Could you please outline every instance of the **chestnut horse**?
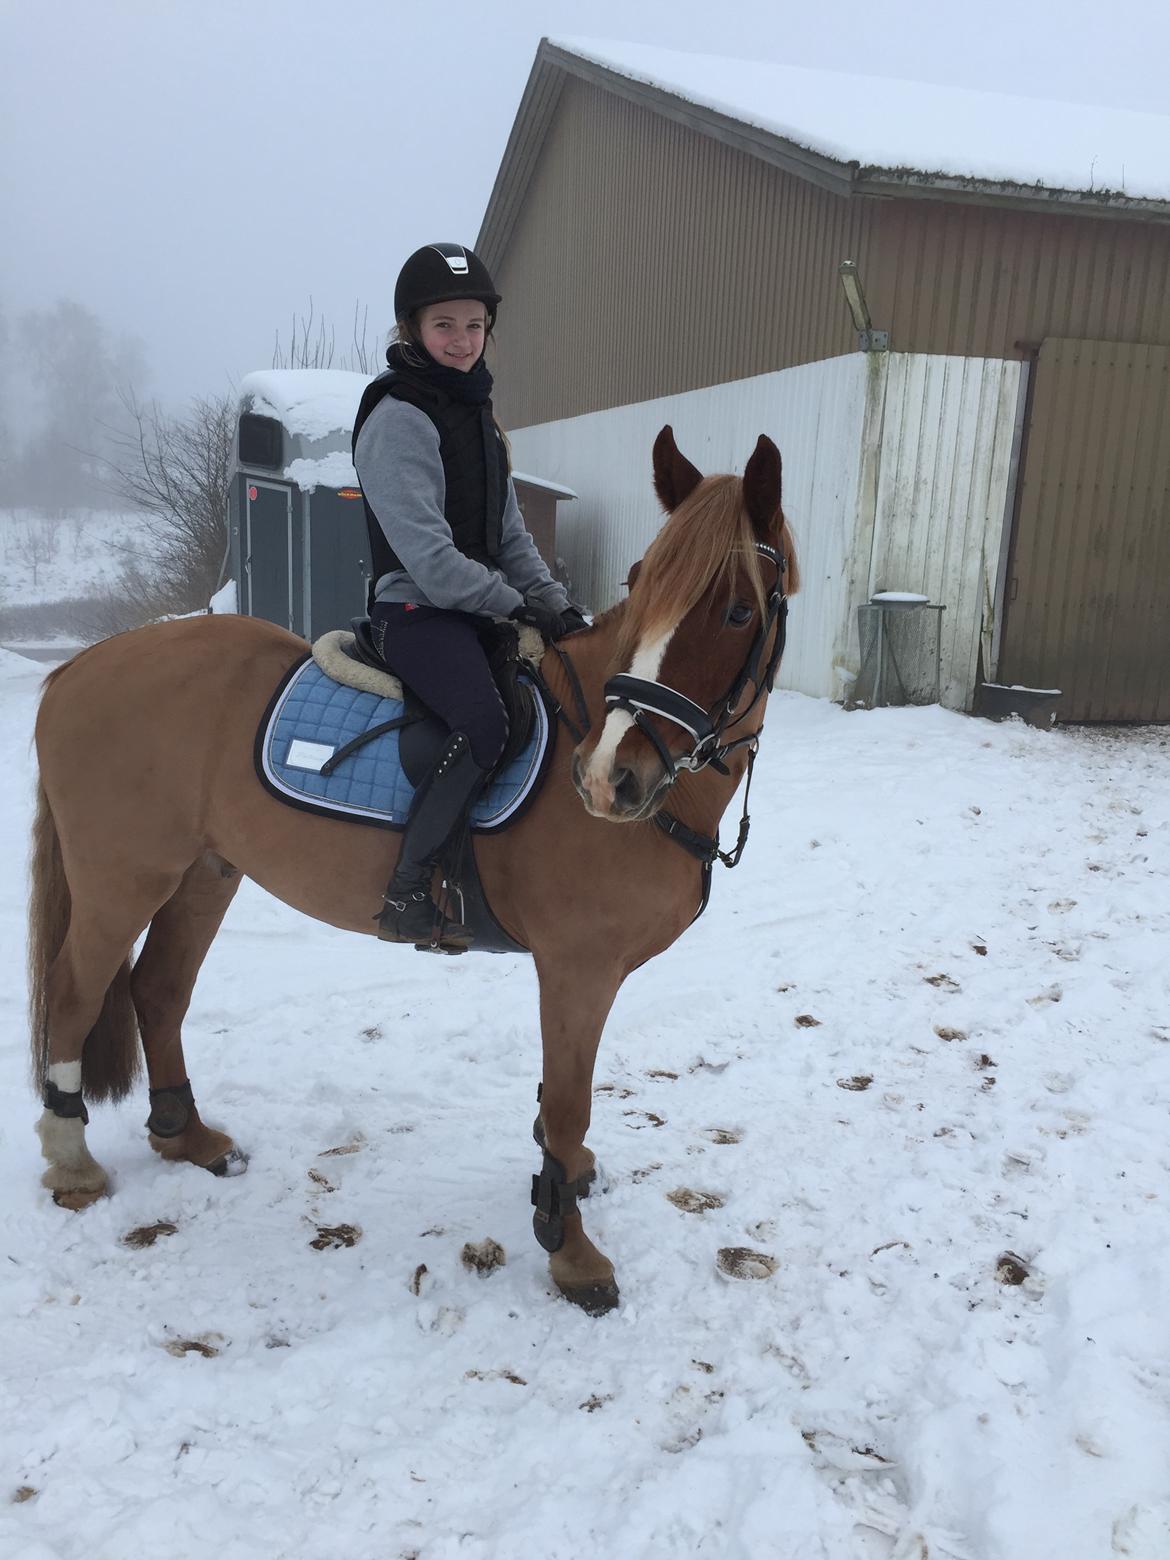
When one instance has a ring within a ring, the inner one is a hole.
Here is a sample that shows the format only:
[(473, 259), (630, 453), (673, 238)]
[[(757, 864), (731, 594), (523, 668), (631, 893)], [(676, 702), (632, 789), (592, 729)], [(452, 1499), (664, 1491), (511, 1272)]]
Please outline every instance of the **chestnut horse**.
[[(245, 617), (206, 616), (151, 625), (96, 644), (50, 674), (35, 727), (40, 776), (34, 837), (30, 953), (34, 1082), (46, 1101), (38, 1129), (48, 1167), (42, 1180), (64, 1207), (81, 1208), (107, 1191), (107, 1176), (85, 1145), (85, 1102), (125, 1097), (136, 1078), (141, 1040), (151, 1092), (150, 1143), (163, 1157), (230, 1173), (247, 1162), (228, 1135), (203, 1123), (190, 1091), (180, 1032), (196, 976), (244, 874), (292, 907), (339, 928), (371, 934), (392, 860), (371, 845), (394, 837), (283, 805), (264, 789), (253, 770), (253, 738), (274, 689), (306, 645), (274, 624)], [(790, 536), (782, 513), (780, 453), (762, 435), (742, 477), (701, 475), (679, 452), (667, 426), (654, 444), (654, 482), (668, 518), (631, 579), (630, 597), (542, 661), (542, 675), (568, 712), (583, 704), (593, 725), (574, 749), (562, 738), (537, 800), (503, 837), (479, 836), (475, 849), (486, 894), (499, 922), (535, 959), (540, 989), (543, 1083), (536, 1134), (545, 1156), (533, 1188), (534, 1227), (561, 1293), (595, 1313), (618, 1302), (612, 1264), (585, 1233), (577, 1203), (593, 1176), (593, 1156), (587, 1147), (595, 1057), (605, 1020), (624, 977), (676, 941), (698, 912), (719, 822), (749, 763), (782, 641), (784, 596), (796, 586)]]

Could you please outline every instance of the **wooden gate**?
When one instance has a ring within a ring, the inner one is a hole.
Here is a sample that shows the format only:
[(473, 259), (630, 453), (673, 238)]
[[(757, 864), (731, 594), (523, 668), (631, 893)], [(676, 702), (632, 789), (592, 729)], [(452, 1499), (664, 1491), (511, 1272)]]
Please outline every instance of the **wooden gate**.
[(1170, 347), (1051, 338), (1044, 341), (1036, 364), (1024, 466), (1008, 571), (998, 678), (1000, 682), (1062, 689), (1057, 715), (1064, 721), (1170, 721)]

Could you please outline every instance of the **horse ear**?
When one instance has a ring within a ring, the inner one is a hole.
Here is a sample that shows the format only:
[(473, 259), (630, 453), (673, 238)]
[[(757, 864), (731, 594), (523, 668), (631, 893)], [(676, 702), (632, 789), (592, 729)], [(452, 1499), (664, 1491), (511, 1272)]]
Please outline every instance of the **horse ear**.
[(656, 438), (653, 449), (654, 486), (660, 502), (668, 514), (680, 506), (703, 479), (702, 474), (679, 451), (675, 443), (672, 426), (664, 426)]
[(635, 583), (642, 566), (642, 559), (632, 563), (625, 582), (626, 589), (628, 593), (633, 587)]
[(743, 481), (744, 499), (748, 514), (757, 532), (765, 536), (774, 532), (781, 507), (781, 459), (778, 447), (765, 435), (761, 434), (746, 467)]

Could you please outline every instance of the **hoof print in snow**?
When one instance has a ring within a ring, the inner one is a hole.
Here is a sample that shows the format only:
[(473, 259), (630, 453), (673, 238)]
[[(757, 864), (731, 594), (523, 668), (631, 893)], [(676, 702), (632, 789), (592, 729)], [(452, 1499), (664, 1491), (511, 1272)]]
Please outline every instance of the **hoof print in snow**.
[(996, 1281), (1009, 1286), (1020, 1286), (1030, 1277), (1030, 1269), (1026, 1262), (1014, 1252), (1004, 1251), (997, 1259), (995, 1273)]
[(155, 1224), (140, 1226), (126, 1233), (121, 1239), (122, 1244), (131, 1249), (143, 1249), (154, 1245), (159, 1238), (177, 1233), (177, 1225), (168, 1221), (160, 1221)]
[(821, 1027), (821, 1021), (812, 1015), (806, 1013), (797, 1015), (794, 1020), (795, 1026), (804, 1028)]
[(359, 1152), (365, 1145), (364, 1135), (358, 1133), (347, 1143), (320, 1152), (317, 1157), (332, 1157), (348, 1155)]
[(418, 1265), (414, 1273), (409, 1286), (411, 1293), (417, 1297), (421, 1292), (423, 1281), (428, 1273), (427, 1264), (423, 1263)]
[(971, 945), (973, 952), (979, 956), (987, 956), (988, 949), (985, 943), (977, 942)]
[(361, 1036), (366, 1042), (371, 1043), (379, 1040), (383, 1038), (383, 1031), (380, 1025), (374, 1024), (362, 1029)]
[(654, 1162), (647, 1166), (638, 1168), (631, 1172), (631, 1180), (635, 1183), (639, 1183), (647, 1178), (654, 1173), (662, 1169), (662, 1164), (659, 1162)]
[(1073, 899), (1060, 899), (1049, 903), (1048, 908), (1049, 913), (1056, 914), (1064, 913), (1076, 907), (1077, 901)]
[(680, 1075), (676, 1072), (664, 1069), (648, 1069), (645, 1075), (647, 1078), (676, 1081)]
[(964, 1041), (969, 1037), (966, 1032), (954, 1027), (942, 1025), (936, 1025), (933, 1032), (940, 1038), (947, 1042)]
[(639, 1117), (643, 1119), (627, 1123), (635, 1130), (639, 1130), (649, 1127), (660, 1127), (665, 1125), (665, 1119), (653, 1112), (636, 1109), (627, 1109), (622, 1113), (627, 1117)]
[(594, 1086), (593, 1094), (608, 1094), (620, 1099), (626, 1099), (633, 1096), (634, 1091), (627, 1087), (617, 1085), (611, 1082), (607, 1082)]
[(700, 1055), (688, 1068), (688, 1072), (693, 1074), (697, 1071), (707, 1071), (718, 1074), (726, 1070), (729, 1064), (728, 1060), (713, 1062)]
[(924, 977), (925, 983), (929, 984), (937, 989), (952, 993), (962, 990), (960, 984), (947, 974), (940, 973), (932, 976)]
[(860, 1092), (868, 1089), (874, 1080), (872, 1075), (859, 1074), (846, 1078), (840, 1078), (836, 1080), (837, 1087), (849, 1091)]
[(739, 1280), (762, 1280), (770, 1278), (776, 1271), (778, 1264), (776, 1259), (770, 1255), (744, 1247), (726, 1247), (717, 1252), (717, 1270), (726, 1277)]
[(600, 1395), (595, 1393), (578, 1405), (579, 1409), (589, 1413), (593, 1413), (607, 1402), (614, 1400), (612, 1394)]
[(514, 1372), (506, 1369), (481, 1371), (476, 1369), (469, 1369), (464, 1374), (464, 1379), (482, 1381), (503, 1380), (515, 1385), (527, 1385), (527, 1381)]
[(486, 1276), (506, 1264), (506, 1254), (504, 1248), (496, 1241), (489, 1237), (478, 1243), (467, 1242), (462, 1248), (461, 1259), (463, 1266), (470, 1271), (474, 1271)]
[(723, 1207), (726, 1199), (718, 1194), (698, 1191), (684, 1187), (679, 1187), (666, 1194), (667, 1199), (676, 1207), (685, 1213), (701, 1213)]
[(326, 1193), (331, 1193), (337, 1190), (335, 1185), (329, 1181), (327, 1177), (314, 1168), (310, 1168), (307, 1173), (309, 1179), (322, 1191)]
[(343, 1224), (336, 1226), (318, 1226), (316, 1237), (309, 1242), (310, 1248), (318, 1250), (330, 1250), (354, 1247), (361, 1239), (363, 1234), (359, 1226)]
[(165, 1346), (167, 1352), (176, 1357), (183, 1357), (190, 1354), (195, 1354), (205, 1358), (214, 1358), (220, 1354), (224, 1340), (221, 1335), (212, 1333), (189, 1339), (173, 1339), (168, 1341)]
[(11, 1500), (13, 1504), (22, 1504), (30, 1500), (36, 1496), (38, 1492), (34, 1487), (25, 1485), (18, 1488), (12, 1495)]
[(977, 1058), (973, 1059), (972, 1064), (975, 1070), (992, 1069), (999, 1065), (987, 1053), (981, 1053)]
[(1029, 1005), (1037, 1007), (1052, 1003), (1053, 1004), (1060, 1002), (1063, 996), (1062, 986), (1055, 984), (1045, 990), (1027, 999)]
[(737, 1129), (711, 1128), (704, 1131), (703, 1135), (713, 1143), (719, 1145), (727, 1145), (738, 1144), (742, 1139), (742, 1133)]

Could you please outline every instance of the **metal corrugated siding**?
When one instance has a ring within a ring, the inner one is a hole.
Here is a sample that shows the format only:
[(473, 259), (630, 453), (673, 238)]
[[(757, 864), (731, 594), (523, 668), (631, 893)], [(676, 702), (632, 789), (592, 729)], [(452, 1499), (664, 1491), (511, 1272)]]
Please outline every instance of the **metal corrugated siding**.
[(516, 463), (577, 490), (579, 501), (559, 507), (558, 550), (567, 563), (574, 589), (597, 610), (618, 601), (631, 564), (643, 554), (663, 520), (652, 488), (651, 448), (660, 427), (671, 422), (682, 451), (704, 472), (742, 470), (760, 432), (767, 432), (782, 450), (784, 507), (795, 535), (803, 583), (792, 603), (789, 638), (781, 673), (781, 685), (817, 696), (839, 697), (852, 629), (850, 566), (855, 548), (861, 438), (868, 372), (867, 360), (859, 353), (786, 371), (513, 431), (511, 438)]
[(1044, 342), (1036, 369), (1031, 423), (1009, 581), (999, 680), (1063, 690), (1057, 713), (1063, 720), (1170, 720), (1170, 380), (1170, 349), (1164, 346), (1056, 339)]
[(866, 283), (875, 326), (889, 329), (891, 347), (906, 352), (998, 358), (1019, 356), (1018, 342), (1036, 343), (1048, 336), (1076, 336), (1170, 344), (1170, 228), (1132, 221), (1010, 212), (995, 208), (903, 199), (884, 201), (874, 215)]
[(495, 279), (503, 300), (497, 348), (499, 414), (506, 426), (522, 426), (750, 376), (851, 351), (856, 342), (835, 271), (845, 257), (867, 264), (866, 234), (874, 201), (845, 201), (761, 160), (580, 80), (567, 78)]
[(1021, 366), (1018, 362), (918, 355), (889, 354), (876, 521), (870, 565), (869, 591), (894, 590), (922, 592), (946, 607), (942, 622), (942, 703), (953, 708), (969, 708), (977, 676), (980, 639), (986, 610), (994, 595), (1005, 513)]

